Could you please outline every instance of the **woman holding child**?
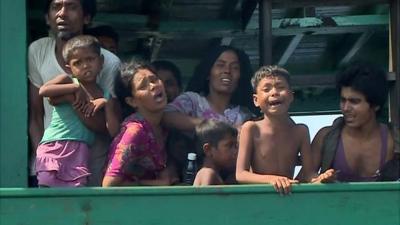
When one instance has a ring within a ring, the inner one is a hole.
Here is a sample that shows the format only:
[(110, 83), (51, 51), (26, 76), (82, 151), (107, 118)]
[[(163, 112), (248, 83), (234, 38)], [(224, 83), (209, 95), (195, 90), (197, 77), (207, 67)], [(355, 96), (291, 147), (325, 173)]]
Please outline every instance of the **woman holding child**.
[[(201, 123), (204, 119), (210, 119), (225, 122), (237, 128), (239, 128), (246, 120), (250, 119), (253, 115), (248, 109), (251, 104), (251, 88), (250, 84), (251, 68), (248, 56), (242, 51), (229, 46), (217, 46), (209, 52), (196, 68), (193, 76), (187, 87), (187, 91), (178, 96), (174, 101), (167, 105), (163, 118), (163, 123), (169, 128), (176, 130), (180, 132), (174, 132), (175, 136), (170, 138), (170, 143), (176, 143), (182, 140), (186, 140), (183, 145), (169, 147), (168, 150), (178, 168), (182, 168), (185, 164), (188, 152), (193, 152), (195, 148), (192, 138), (195, 132), (195, 127)], [(201, 161), (204, 152), (198, 152)], [(177, 135), (181, 132), (185, 134)]]

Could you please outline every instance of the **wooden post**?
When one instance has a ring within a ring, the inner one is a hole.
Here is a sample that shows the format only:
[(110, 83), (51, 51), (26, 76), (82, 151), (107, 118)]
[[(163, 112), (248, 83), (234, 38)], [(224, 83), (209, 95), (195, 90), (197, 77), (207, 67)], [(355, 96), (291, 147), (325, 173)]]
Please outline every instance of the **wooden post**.
[(272, 5), (270, 0), (260, 0), (259, 3), (259, 28), (260, 58), (260, 66), (265, 65), (270, 65), (272, 62)]

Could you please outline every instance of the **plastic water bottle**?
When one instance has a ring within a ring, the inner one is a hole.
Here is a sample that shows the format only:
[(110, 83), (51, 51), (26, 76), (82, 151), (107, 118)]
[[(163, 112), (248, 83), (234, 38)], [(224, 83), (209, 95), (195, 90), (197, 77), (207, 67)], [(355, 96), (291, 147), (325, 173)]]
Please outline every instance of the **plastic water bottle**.
[(196, 155), (195, 153), (188, 153), (187, 160), (187, 166), (184, 175), (184, 183), (188, 185), (193, 185), (194, 180), (197, 172), (197, 168)]

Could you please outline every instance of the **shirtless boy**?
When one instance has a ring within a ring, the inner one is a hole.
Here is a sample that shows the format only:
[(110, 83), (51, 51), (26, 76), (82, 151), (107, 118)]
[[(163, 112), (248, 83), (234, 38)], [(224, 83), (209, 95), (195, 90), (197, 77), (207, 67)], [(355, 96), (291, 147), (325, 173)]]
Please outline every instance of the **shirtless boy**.
[[(300, 182), (292, 179), (297, 157), (300, 151), (304, 175), (301, 180), (303, 182), (310, 182), (313, 175), (309, 131), (307, 126), (302, 124), (295, 124), (288, 114), (288, 110), (290, 105), (293, 100), (293, 93), (290, 86), (290, 79), (289, 74), (285, 69), (275, 66), (262, 66), (255, 74), (251, 80), (254, 92), (253, 99), (255, 106), (260, 108), (264, 115), (262, 120), (256, 121), (248, 121), (242, 127), (240, 135), (239, 148), (236, 173), (236, 178), (239, 183), (261, 183), (272, 184), (277, 192), (284, 194), (290, 193), (292, 184)], [(318, 181), (318, 179), (313, 179), (313, 181)], [(320, 176), (325, 176), (328, 174), (324, 174)]]

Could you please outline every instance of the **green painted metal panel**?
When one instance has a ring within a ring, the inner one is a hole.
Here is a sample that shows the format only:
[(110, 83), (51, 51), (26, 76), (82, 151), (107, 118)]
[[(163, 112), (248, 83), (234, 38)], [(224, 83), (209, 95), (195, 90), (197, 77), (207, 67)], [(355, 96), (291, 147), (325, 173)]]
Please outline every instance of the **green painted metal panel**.
[(306, 184), (294, 186), (291, 196), (279, 196), (270, 185), (253, 185), (219, 186), (198, 188), (190, 187), (160, 187), (90, 188), (68, 189), (0, 189), (0, 223), (10, 225), (51, 225), (114, 225), (137, 224), (172, 224), (176, 225), (197, 224), (227, 224), (231, 225), (240, 224), (308, 225), (312, 224), (337, 225), (356, 225), (360, 224), (367, 225), (388, 224), (392, 225), (400, 223), (400, 183), (362, 183), (340, 184), (314, 185)]
[(0, 180), (0, 187), (22, 187), (26, 186), (27, 181), (27, 144), (28, 140), (27, 131), (27, 97), (26, 52), (26, 19), (25, 6), (26, 2), (21, 0), (1, 0), (0, 3), (0, 101), (0, 169), (1, 173)]

